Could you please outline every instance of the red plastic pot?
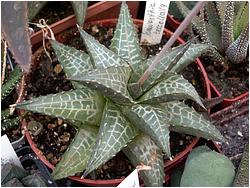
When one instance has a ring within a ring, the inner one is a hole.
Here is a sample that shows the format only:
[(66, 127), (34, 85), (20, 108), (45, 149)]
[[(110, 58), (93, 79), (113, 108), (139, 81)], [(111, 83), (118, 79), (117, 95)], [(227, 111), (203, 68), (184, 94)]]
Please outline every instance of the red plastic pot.
[[(117, 18), (119, 14), (121, 1), (103, 1), (96, 3), (93, 5), (88, 7), (86, 16), (85, 18), (86, 22), (96, 20), (98, 20), (110, 18)], [(76, 19), (75, 15), (71, 15), (55, 23), (50, 25), (50, 27), (53, 31), (55, 35), (56, 35), (61, 32), (68, 28), (72, 27), (76, 25)], [(39, 32), (34, 33), (31, 37), (32, 50), (33, 52), (37, 50), (37, 48), (41, 46), (43, 36), (42, 31), (37, 31)], [(139, 2), (137, 1), (128, 1), (127, 4), (129, 8), (131, 16), (136, 18), (138, 12)]]
[(167, 21), (168, 27), (170, 27), (172, 31), (174, 31), (178, 28), (181, 23), (182, 22), (180, 22), (175, 19), (174, 20), (174, 16), (169, 14), (167, 16)]
[[(72, 176), (71, 175), (70, 179), (77, 181), (89, 186), (117, 186), (123, 179), (104, 180), (100, 180), (82, 179), (80, 177)], [(32, 139), (26, 126), (27, 123), (24, 121), (22, 125), (22, 129), (24, 130), (26, 137), (31, 147), (37, 155), (44, 163), (46, 166), (52, 169), (55, 167), (43, 156), (41, 152), (36, 146)], [(71, 18), (74, 16), (70, 16), (54, 24), (53, 25), (52, 30), (57, 34), (70, 28), (74, 26), (75, 26), (76, 23), (74, 19)], [(199, 138), (195, 138), (191, 144), (183, 151), (176, 156), (172, 161), (168, 160), (165, 162), (164, 166), (166, 167), (174, 165), (176, 163), (187, 155), (197, 143), (199, 140)], [(211, 94), (207, 75), (203, 66), (199, 59), (196, 59), (196, 64), (202, 75), (203, 82), (204, 88), (206, 91), (207, 98), (209, 99), (211, 98)], [(107, 26), (116, 25), (117, 21), (117, 19), (106, 19), (108, 20), (97, 21), (91, 22), (91, 24), (96, 25), (100, 25)], [(165, 28), (164, 32), (166, 36), (170, 37), (173, 33)], [(143, 22), (142, 20), (138, 20), (134, 19), (134, 23), (140, 26), (142, 26)], [(31, 38), (35, 37), (37, 39), (33, 39), (33, 43), (35, 40), (37, 45), (39, 42), (37, 38), (39, 34), (35, 33)], [(186, 42), (180, 38), (176, 39), (180, 44), (184, 44)], [(169, 181), (169, 176), (165, 176), (165, 181)], [(41, 36), (40, 39), (42, 39)]]
[[(222, 109), (227, 107), (240, 100), (244, 98), (249, 96), (249, 92), (246, 92), (236, 97), (231, 99), (229, 98), (225, 98), (221, 104), (220, 105)], [(210, 80), (209, 81), (209, 82), (211, 89), (212, 94), (215, 95), (216, 98), (218, 95), (218, 97), (222, 96), (222, 95)]]

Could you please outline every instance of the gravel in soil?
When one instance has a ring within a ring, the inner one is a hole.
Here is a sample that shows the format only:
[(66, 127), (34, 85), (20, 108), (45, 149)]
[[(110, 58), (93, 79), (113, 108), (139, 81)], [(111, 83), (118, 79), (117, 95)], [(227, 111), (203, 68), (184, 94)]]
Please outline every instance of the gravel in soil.
[[(67, 148), (67, 147), (77, 131), (70, 125), (66, 123), (67, 127), (60, 125), (57, 118), (50, 118), (52, 117), (29, 113), (27, 122), (32, 121), (41, 122), (43, 129), (37, 133), (38, 127), (33, 132), (33, 140), (37, 145), (37, 146), (52, 164), (56, 165)], [(52, 64), (44, 52), (40, 53), (38, 57), (36, 57), (36, 62), (39, 62), (33, 73), (30, 77), (27, 87), (27, 93), (26, 98), (29, 99), (43, 95), (65, 91), (72, 89), (72, 86), (68, 80), (66, 80), (66, 76), (60, 66), (50, 45), (47, 44), (48, 50), (52, 59)], [(111, 179), (125, 177), (134, 169), (132, 165), (124, 154), (121, 152), (88, 176), (88, 178), (97, 179)], [(102, 27), (94, 25), (89, 25), (84, 29), (107, 47), (110, 45), (115, 27)], [(59, 41), (67, 45), (72, 46), (80, 50), (86, 51), (79, 33), (76, 29), (71, 29), (57, 36)], [(193, 141), (194, 137), (186, 135), (171, 132), (170, 143), (172, 149), (171, 151), (173, 156), (185, 149), (187, 145)], [(201, 96), (205, 96), (202, 87), (200, 75), (197, 72), (197, 68), (191, 64), (184, 72), (184, 77), (188, 79), (197, 89)], [(145, 58), (151, 57), (153, 54), (157, 54), (162, 48), (163, 45), (167, 42), (167, 38), (165, 36), (160, 44), (153, 46), (142, 46), (142, 52)], [(138, 32), (141, 29), (137, 28)], [(64, 137), (66, 140), (62, 141)], [(166, 155), (164, 158), (167, 159)]]
[(217, 127), (223, 135), (227, 141), (228, 143), (229, 144), (224, 143), (221, 145), (223, 153), (232, 161), (235, 166), (236, 170), (237, 169), (240, 163), (241, 158), (244, 151), (245, 144), (249, 144), (249, 114), (245, 114), (240, 116), (239, 116), (229, 122)]

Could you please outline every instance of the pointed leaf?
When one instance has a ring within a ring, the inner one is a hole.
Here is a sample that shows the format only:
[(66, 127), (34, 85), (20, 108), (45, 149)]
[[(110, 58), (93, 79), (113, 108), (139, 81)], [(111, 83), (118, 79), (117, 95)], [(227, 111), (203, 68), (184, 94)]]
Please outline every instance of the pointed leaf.
[(134, 25), (129, 12), (128, 7), (125, 2), (122, 2), (121, 8), (118, 21), (113, 39), (111, 44), (110, 49), (111, 50), (117, 54), (125, 60), (130, 64), (134, 72), (138, 71), (137, 70), (136, 64), (143, 61), (141, 56), (139, 43), (137, 33), (135, 30)]
[(209, 32), (209, 39), (214, 47), (219, 51), (222, 53), (223, 51), (221, 41), (221, 29), (219, 29), (208, 23), (206, 23), (206, 29), (208, 34)]
[(223, 25), (225, 14), (226, 10), (226, 6), (228, 2), (229, 1), (216, 1), (215, 4), (216, 2), (216, 7), (218, 12), (219, 18), (220, 16), (221, 25)]
[[(50, 40), (50, 42), (55, 52), (58, 59), (58, 60), (62, 66), (65, 73), (66, 73), (67, 77), (71, 77), (77, 75), (83, 74), (93, 69), (94, 67), (91, 62), (91, 60), (88, 54), (87, 54), (82, 51), (75, 49), (75, 48), (64, 45), (54, 40)], [(74, 88), (79, 88), (78, 84), (73, 82)]]
[(81, 26), (83, 26), (85, 18), (86, 12), (87, 14), (88, 1), (71, 1), (72, 5), (77, 21), (77, 23)]
[(87, 48), (88, 52), (93, 60), (95, 64), (95, 68), (101, 69), (104, 68), (104, 69), (109, 67), (123, 65), (125, 65), (123, 66), (129, 65), (116, 54), (112, 51), (107, 48), (103, 45), (101, 44), (94, 38), (79, 27), (78, 28), (78, 29), (83, 40)]
[(142, 96), (139, 100), (139, 101), (147, 103), (159, 103), (171, 101), (176, 100), (191, 99), (195, 101), (201, 106), (205, 108), (199, 96), (199, 95), (191, 83), (190, 83), (181, 75), (173, 74), (173, 73), (166, 79), (165, 79), (157, 84)]
[(35, 98), (31, 100), (22, 102), (23, 103), (16, 104), (16, 108), (24, 109), (30, 111), (36, 112), (44, 114), (63, 118), (64, 119), (76, 120), (93, 125), (98, 125), (102, 114), (103, 104), (103, 100), (101, 97), (90, 90), (73, 90), (71, 91), (63, 92), (55, 94), (52, 94)]
[(9, 47), (16, 61), (26, 73), (30, 71), (31, 59), (32, 54), (31, 51), (31, 47), (29, 34), (28, 29), (28, 17), (27, 2), (21, 1), (4, 1), (0, 4), (2, 5), (1, 10), (2, 10), (1, 15), (1, 26), (2, 32), (6, 41), (7, 41)]
[(140, 129), (145, 133), (150, 136), (159, 147), (166, 152), (169, 157), (171, 156), (169, 140), (169, 125), (167, 122), (166, 123), (164, 110), (160, 109), (162, 108), (146, 105), (134, 105), (131, 107), (121, 107), (122, 111), (134, 126), (138, 127)]
[(218, 15), (215, 2), (211, 1), (210, 1), (206, 3), (205, 8), (207, 15), (208, 19), (207, 17), (208, 24), (213, 26), (217, 30), (221, 31), (221, 24), (219, 15)]
[(187, 51), (186, 51), (182, 57), (177, 63), (171, 70), (173, 72), (179, 73), (186, 67), (191, 63), (195, 61), (195, 59), (201, 55), (203, 53), (210, 48), (210, 46), (206, 44), (191, 44)]
[(164, 170), (163, 163), (163, 159), (161, 150), (155, 144), (150, 138), (149, 136), (143, 134), (139, 134), (130, 144), (129, 142), (128, 146), (123, 149), (123, 151), (130, 160), (134, 166), (140, 165), (142, 163), (145, 165), (151, 166), (153, 168), (150, 170), (144, 170), (140, 171), (140, 175), (142, 176), (145, 186), (154, 187), (163, 187)]
[(245, 2), (235, 2), (235, 5), (239, 4), (239, 9), (236, 13), (234, 20), (234, 26), (233, 24), (234, 30), (233, 28), (234, 32), (234, 39), (237, 39), (238, 37), (244, 29), (248, 26), (249, 22), (249, 4), (246, 0)]
[(90, 162), (89, 162), (85, 172), (84, 171), (84, 176), (86, 175), (106, 162), (119, 152), (119, 151), (127, 145), (127, 143), (131, 141), (137, 134), (137, 130), (130, 124), (119, 110), (111, 101), (107, 101), (104, 111), (99, 131), (98, 135), (97, 140), (92, 153)]
[[(143, 87), (144, 89), (142, 90), (146, 91), (152, 87), (157, 81), (159, 81), (163, 74), (165, 75), (166, 72), (181, 59), (183, 55), (188, 49), (191, 44), (192, 43), (186, 43), (188, 44), (181, 45), (175, 48), (174, 48), (161, 59), (160, 62), (155, 68), (148, 78), (144, 83)], [(149, 63), (150, 61), (152, 62), (154, 58), (155, 57), (148, 59)]]
[(74, 175), (79, 172), (83, 172), (83, 171), (86, 167), (92, 151), (98, 132), (98, 128), (93, 126), (86, 125), (85, 124), (83, 129), (79, 129), (77, 134), (65, 153), (63, 154), (62, 158), (53, 171), (52, 175), (54, 179), (59, 179)]
[(131, 69), (128, 67), (118, 66), (120, 67), (111, 67), (104, 69), (96, 69), (87, 73), (87, 74), (82, 75), (82, 74), (74, 76), (75, 77), (69, 78), (72, 80), (79, 81), (83, 83), (92, 89), (98, 91), (106, 96), (110, 97), (112, 100), (118, 103), (130, 103), (133, 101), (127, 89), (127, 83), (130, 76)]
[(169, 102), (165, 104), (166, 114), (166, 119), (170, 124), (170, 130), (173, 131), (202, 137), (208, 139), (220, 141), (224, 141), (223, 137), (217, 128), (203, 117), (202, 115), (197, 113), (195, 110), (180, 102)]
[(28, 17), (31, 22), (40, 11), (41, 9), (42, 11), (42, 8), (46, 5), (47, 1), (28, 1)]
[(225, 8), (225, 14), (223, 23), (222, 28), (222, 46), (225, 52), (228, 47), (229, 47), (233, 40), (233, 29), (234, 11), (234, 2), (230, 1), (228, 1)]
[(240, 63), (246, 59), (248, 50), (249, 40), (249, 26), (247, 26), (242, 32), (238, 38), (237, 39), (237, 40), (232, 43), (228, 48), (226, 52), (226, 54), (229, 60), (234, 63)]

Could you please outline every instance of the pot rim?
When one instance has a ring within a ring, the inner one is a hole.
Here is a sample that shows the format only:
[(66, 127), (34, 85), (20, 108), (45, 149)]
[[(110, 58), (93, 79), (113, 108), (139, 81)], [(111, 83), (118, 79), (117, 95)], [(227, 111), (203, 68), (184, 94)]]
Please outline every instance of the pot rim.
[[(83, 179), (79, 178), (81, 177), (73, 176), (69, 176), (70, 179), (92, 186), (117, 186), (124, 179), (99, 180), (85, 179)], [(46, 164), (45, 165), (51, 169), (55, 168), (54, 167), (42, 154), (41, 152), (36, 146), (32, 139), (26, 126), (27, 126), (27, 122), (24, 120), (22, 123), (22, 129), (24, 130), (26, 138), (27, 138), (28, 142), (33, 150), (37, 155), (42, 162)], [(166, 160), (168, 161), (164, 163), (164, 168), (179, 162), (177, 161), (181, 159), (184, 157), (189, 153), (199, 140), (201, 138), (197, 137), (184, 149), (184, 150), (177, 154), (173, 160)], [(208, 78), (204, 68), (200, 60), (197, 58), (195, 62), (197, 65), (202, 74), (204, 86), (206, 87), (206, 96), (209, 100), (211, 97), (211, 93), (208, 81)], [(94, 21), (86, 22), (86, 24), (107, 25), (112, 24), (116, 24), (118, 19), (117, 18), (107, 19)], [(138, 25), (142, 25), (144, 20), (134, 19), (133, 18), (133, 22)], [(169, 31), (168, 29), (164, 28), (164, 33), (168, 35), (173, 35), (173, 32)], [(185, 42), (182, 38), (178, 37), (177, 40), (180, 44), (184, 44)], [(62, 32), (75, 26), (73, 25), (68, 25)], [(56, 24), (61, 24), (62, 20), (56, 23), (55, 22), (54, 27), (56, 27)], [(166, 176), (165, 176), (165, 180), (170, 178)], [(64, 20), (68, 20), (66, 17)], [(32, 35), (36, 37), (36, 34)], [(71, 15), (67, 18), (72, 17)]]

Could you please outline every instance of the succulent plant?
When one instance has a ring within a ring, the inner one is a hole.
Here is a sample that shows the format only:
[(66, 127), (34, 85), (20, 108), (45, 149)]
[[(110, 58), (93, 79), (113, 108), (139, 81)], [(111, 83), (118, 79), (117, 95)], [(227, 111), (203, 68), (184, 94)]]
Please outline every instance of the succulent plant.
[[(233, 63), (237, 64), (242, 62), (246, 60), (248, 48), (249, 38), (249, 5), (247, 1), (227, 1), (223, 2), (217, 1), (211, 1), (207, 2), (205, 7), (200, 13), (200, 15), (195, 17), (192, 21), (192, 27), (197, 33), (200, 37), (202, 42), (214, 46), (209, 50), (208, 54), (213, 60), (218, 61), (226, 64), (228, 60)], [(183, 15), (188, 15), (189, 10), (182, 1), (175, 2)]]
[[(2, 105), (6, 100), (7, 96), (9, 96), (15, 87), (16, 87), (22, 76), (22, 72), (20, 68), (17, 66), (14, 67), (12, 71), (8, 74), (7, 67), (7, 62), (11, 64), (10, 59), (9, 57), (7, 61), (7, 57), (7, 48), (7, 43), (5, 42), (1, 43), (5, 45), (2, 49), (4, 49), (3, 53), (2, 54), (1, 67), (2, 73), (1, 92), (1, 99)], [(1, 130), (4, 131), (8, 129), (9, 128), (17, 126), (20, 118), (12, 116), (10, 111), (7, 107), (7, 109), (3, 109), (2, 107), (1, 112)]]
[(54, 179), (58, 179), (76, 174), (85, 170), (83, 176), (85, 176), (116, 155), (119, 151), (123, 151), (135, 166), (141, 163), (152, 166), (152, 170), (141, 172), (142, 177), (146, 186), (162, 186), (164, 173), (162, 150), (169, 157), (171, 157), (169, 142), (169, 131), (181, 132), (210, 139), (222, 141), (223, 138), (219, 131), (192, 108), (184, 104), (183, 100), (188, 99), (196, 101), (199, 105), (203, 106), (200, 98), (194, 87), (179, 74), (185, 66), (193, 62), (196, 57), (209, 48), (207, 44), (194, 44), (188, 43), (172, 49), (161, 59), (161, 63), (157, 65), (154, 71), (140, 88), (137, 83), (138, 79), (152, 62), (154, 57), (147, 59), (142, 58), (137, 35), (127, 5), (122, 2), (119, 18), (111, 45), (109, 49), (102, 45), (82, 29), (78, 27), (81, 36), (89, 54), (64, 45), (51, 38), (50, 42), (67, 76), (72, 82), (74, 89), (69, 91), (40, 97), (14, 105), (14, 107), (62, 118), (71, 122), (78, 130), (77, 134), (53, 172)]

